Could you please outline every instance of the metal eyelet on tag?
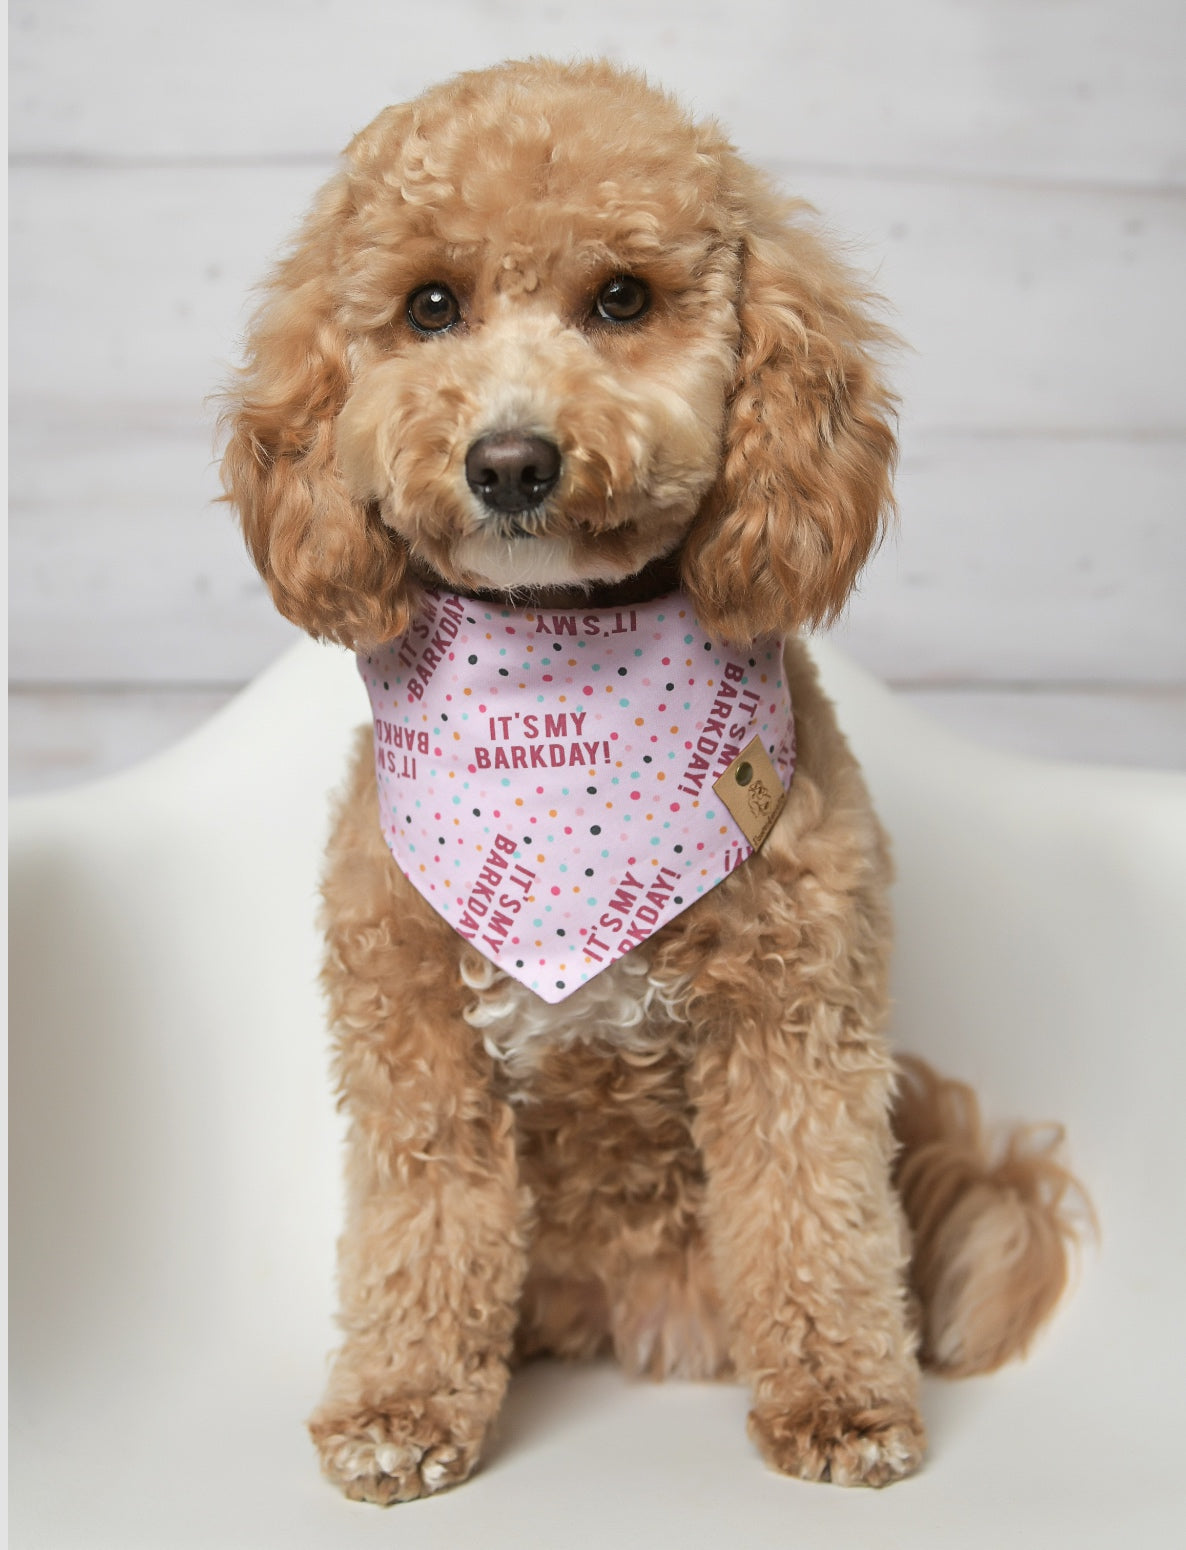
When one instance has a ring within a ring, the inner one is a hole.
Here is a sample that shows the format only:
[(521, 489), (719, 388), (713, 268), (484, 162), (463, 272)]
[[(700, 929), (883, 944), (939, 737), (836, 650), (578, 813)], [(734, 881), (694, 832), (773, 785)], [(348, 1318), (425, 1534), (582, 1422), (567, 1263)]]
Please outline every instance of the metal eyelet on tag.
[(754, 849), (760, 847), (776, 821), (786, 800), (786, 794), (776, 769), (759, 737), (755, 736), (738, 755), (715, 782), (713, 788)]

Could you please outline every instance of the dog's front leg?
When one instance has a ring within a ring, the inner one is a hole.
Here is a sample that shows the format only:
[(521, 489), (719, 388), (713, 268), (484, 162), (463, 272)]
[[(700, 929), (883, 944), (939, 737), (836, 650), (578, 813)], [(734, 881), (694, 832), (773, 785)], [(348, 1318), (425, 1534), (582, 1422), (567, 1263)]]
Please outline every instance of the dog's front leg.
[(463, 993), (456, 968), (457, 940), (408, 889), (385, 857), (373, 856), (369, 878), (359, 847), (342, 848), (351, 863), (349, 892), (338, 896), (332, 871), (325, 891), (331, 918), (327, 981), (337, 1033), (337, 1064), (342, 1103), (350, 1117), (347, 1222), (339, 1247), (340, 1321), (346, 1337), (334, 1364), (327, 1395), (309, 1422), (326, 1474), (351, 1497), (385, 1503), (415, 1498), (455, 1483), (470, 1474), (504, 1393), (518, 1298), (524, 1276), (527, 1200), (518, 1183), (510, 1108), (492, 1091), (490, 1059), (462, 1016)]
[(891, 1078), (889, 1061), (879, 1039), (863, 1026), (859, 1007), (825, 995), (826, 971), (805, 982), (774, 1021), (754, 1020), (753, 995), (739, 1001), (701, 1048), (691, 1076), (697, 1135), (707, 1174), (707, 1228), (737, 1369), (754, 1387), (749, 1431), (770, 1464), (784, 1473), (845, 1484), (883, 1485), (918, 1468), (926, 1442), (917, 1409), (918, 1374), (904, 1291), (905, 1237), (890, 1177), (892, 1146), (887, 1115)]

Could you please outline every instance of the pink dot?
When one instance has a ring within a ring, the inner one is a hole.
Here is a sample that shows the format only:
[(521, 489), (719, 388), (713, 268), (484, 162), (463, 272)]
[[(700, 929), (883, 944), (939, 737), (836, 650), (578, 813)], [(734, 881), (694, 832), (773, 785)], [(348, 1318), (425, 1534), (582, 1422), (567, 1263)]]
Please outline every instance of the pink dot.
[(467, 765), (467, 771), (470, 773), (476, 773), (476, 766), (472, 764)]
[(637, 790), (631, 792), (630, 795), (632, 800), (640, 800), (641, 793)]
[(563, 831), (566, 835), (570, 835), (573, 832), (571, 827), (566, 826)]
[(537, 786), (536, 790), (536, 794), (543, 794), (543, 786)]
[(680, 811), (680, 804), (677, 802), (672, 802), (670, 805), (670, 809), (672, 812), (676, 812)]
[(553, 680), (553, 675), (549, 674), (543, 674), (542, 677), (542, 681), (551, 683)]
[(594, 693), (592, 685), (585, 685), (583, 689), (583, 693), (587, 696), (590, 696)]
[(670, 658), (666, 657), (662, 657), (662, 664), (666, 666), (670, 664)]
[(559, 896), (562, 890), (557, 886), (553, 886), (550, 891), (553, 896)]

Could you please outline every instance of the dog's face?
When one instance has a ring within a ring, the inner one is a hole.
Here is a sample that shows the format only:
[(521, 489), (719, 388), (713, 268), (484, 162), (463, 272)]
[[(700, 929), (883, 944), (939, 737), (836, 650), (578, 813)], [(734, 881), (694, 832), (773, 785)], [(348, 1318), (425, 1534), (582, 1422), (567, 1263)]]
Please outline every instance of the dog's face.
[(326, 189), (258, 320), (241, 391), (232, 399), (225, 476), (255, 556), (282, 611), (315, 633), (362, 646), (402, 631), (419, 580), (510, 594), (620, 581), (671, 555), (704, 623), (738, 640), (826, 617), (840, 606), (887, 513), (894, 440), (870, 351), (879, 336), (849, 278), (711, 126), (697, 126), (638, 79), (601, 65), (566, 67), (538, 62), (470, 75), (382, 115), (350, 145), (345, 172)]
[(590, 121), (588, 88), (555, 91), (536, 122), (520, 119), (511, 82), (501, 92), (476, 96), (461, 115), (452, 100), (431, 100), (411, 124), (399, 110), (368, 132), (354, 157), (381, 175), (355, 177), (354, 238), (338, 284), (354, 342), (352, 380), (336, 428), (339, 468), (354, 499), (372, 503), (415, 558), (454, 586), (506, 589), (621, 579), (677, 547), (717, 472), (727, 395), (736, 358), (739, 254), (724, 232), (719, 168), (698, 154), (696, 131), (682, 122), (656, 145), (649, 120)]

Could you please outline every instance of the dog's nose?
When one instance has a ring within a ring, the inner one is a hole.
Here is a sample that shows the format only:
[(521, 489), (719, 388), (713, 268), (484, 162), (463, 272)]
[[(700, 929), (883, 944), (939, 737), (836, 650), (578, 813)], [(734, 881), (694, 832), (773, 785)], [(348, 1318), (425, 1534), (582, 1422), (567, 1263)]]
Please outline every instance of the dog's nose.
[(465, 460), (466, 479), (471, 489), (492, 510), (511, 513), (524, 511), (540, 503), (556, 485), (561, 471), (560, 449), (551, 441), (541, 437), (517, 432), (491, 434), (480, 438), (470, 447)]

